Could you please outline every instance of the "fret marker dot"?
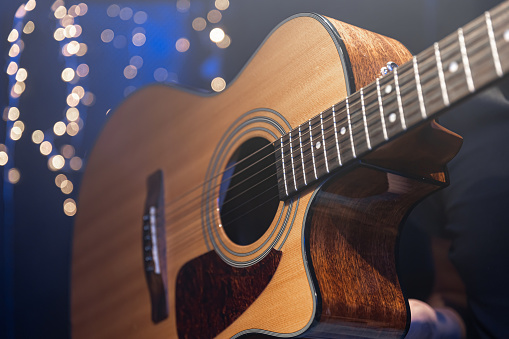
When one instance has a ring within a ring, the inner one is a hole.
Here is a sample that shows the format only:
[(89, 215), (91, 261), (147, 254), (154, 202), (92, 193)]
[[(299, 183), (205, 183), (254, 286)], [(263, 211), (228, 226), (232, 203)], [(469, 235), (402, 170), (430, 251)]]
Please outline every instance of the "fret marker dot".
[(504, 35), (504, 40), (507, 42), (509, 42), (509, 29), (505, 31), (503, 37)]
[(396, 113), (390, 113), (389, 116), (389, 120), (392, 124), (393, 123), (396, 121), (397, 117)]
[(344, 127), (343, 126), (340, 130), (341, 135), (344, 135), (346, 132), (346, 128)]
[(385, 88), (385, 93), (388, 94), (392, 92), (392, 85), (387, 85)]
[(315, 145), (316, 149), (320, 149), (321, 145), (322, 144), (318, 141)]
[(449, 68), (448, 68), (451, 73), (455, 73), (459, 68), (458, 62), (454, 61), (449, 64)]

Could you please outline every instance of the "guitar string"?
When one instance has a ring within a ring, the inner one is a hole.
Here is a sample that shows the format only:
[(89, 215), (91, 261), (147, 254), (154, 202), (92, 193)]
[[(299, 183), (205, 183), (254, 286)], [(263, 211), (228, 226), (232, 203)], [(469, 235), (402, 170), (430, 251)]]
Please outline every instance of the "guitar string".
[[(277, 185), (273, 185), (273, 186), (263, 192), (252, 198), (240, 205), (243, 205), (255, 199), (255, 198), (269, 190), (274, 188), (278, 186)], [(229, 202), (233, 200), (242, 194), (247, 192), (249, 189), (239, 194), (233, 198), (224, 202), (223, 205), (223, 206), (227, 204), (227, 202)], [(325, 164), (325, 163), (321, 165), (318, 167), (320, 168), (326, 165)], [(230, 211), (231, 212), (232, 212), (240, 207), (239, 205), (238, 207)], [(269, 198), (269, 200), (273, 198), (277, 197), (277, 195)], [(277, 174), (273, 173), (270, 177), (272, 177)], [(244, 214), (247, 214), (251, 212), (252, 211), (248, 211)], [(227, 215), (228, 214), (224, 214), (223, 217)], [(328, 137), (330, 138), (334, 137), (332, 136)], [(269, 178), (267, 178), (263, 180), (267, 180)], [(235, 220), (233, 220), (229, 222), (233, 222)], [(239, 218), (243, 216), (242, 214)], [(256, 206), (255, 209), (257, 208)]]
[[(229, 200), (224, 202), (223, 205), (229, 202), (235, 198), (234, 196), (233, 198)], [(261, 171), (260, 171), (256, 173), (251, 176), (252, 177), (263, 171), (262, 169)], [(408, 102), (406, 102), (406, 107), (408, 110)], [(334, 136), (329, 136), (328, 139), (332, 138)], [(247, 190), (243, 192), (238, 195), (241, 195), (243, 193), (245, 193)], [(251, 177), (247, 178), (244, 181), (248, 180)], [(275, 175), (276, 174), (274, 174), (269, 177), (269, 178)], [(272, 166), (273, 165), (269, 165), (268, 167)], [(269, 179), (267, 178), (262, 181)], [(369, 104), (369, 102), (367, 106), (371, 105)], [(325, 165), (321, 165), (321, 167), (323, 166)], [(400, 74), (403, 75), (403, 73)], [(358, 132), (361, 133), (361, 131)], [(235, 163), (234, 166), (236, 165)], [(230, 177), (229, 180), (231, 179)]]
[[(230, 168), (234, 166), (238, 166), (238, 163), (236, 163), (229, 167)], [(357, 99), (356, 102), (352, 103), (352, 105), (355, 105), (357, 102), (358, 104), (359, 99)], [(409, 74), (411, 70), (409, 66), (408, 70), (406, 70)], [(256, 175), (263, 170), (260, 171), (256, 173), (251, 176), (252, 177)], [(366, 106), (373, 104), (373, 102), (369, 102)], [(246, 158), (248, 158), (253, 155), (251, 155), (247, 157), (243, 159), (242, 160), (242, 161), (246, 160)], [(470, 46), (469, 45), (471, 51), (473, 47), (471, 44)], [(401, 73), (400, 76), (404, 76), (404, 73)], [(263, 148), (270, 146), (270, 144), (269, 144)], [(330, 118), (325, 121), (329, 121), (331, 120)], [(325, 131), (330, 131), (331, 128), (329, 128), (329, 129)], [(231, 177), (227, 179), (231, 181)], [(329, 136), (328, 139), (329, 139), (333, 136)], [(244, 181), (249, 179), (251, 177), (247, 178)], [(471, 39), (468, 41), (471, 43)], [(443, 48), (443, 51), (445, 51), (445, 48)], [(371, 95), (374, 95), (373, 91)], [(357, 132), (359, 133), (363, 132), (361, 131)], [(200, 187), (204, 186), (202, 185), (198, 186)], [(424, 63), (420, 65), (423, 66), (424, 64)], [(259, 150), (256, 152), (255, 152), (256, 154)], [(271, 166), (273, 165), (269, 165), (269, 167)], [(219, 173), (219, 175), (221, 174), (223, 173)], [(432, 63), (431, 60), (430, 63)], [(404, 88), (403, 85), (402, 88)], [(341, 103), (336, 104), (337, 105)], [(331, 108), (327, 109), (330, 110), (330, 109)], [(267, 155), (270, 156), (270, 155), (271, 154)], [(372, 120), (374, 119), (369, 119)], [(238, 174), (240, 173), (235, 173)], [(371, 116), (373, 116), (372, 114)], [(286, 154), (285, 156), (287, 156)], [(264, 180), (266, 180), (265, 178)], [(226, 203), (225, 201), (224, 203)]]

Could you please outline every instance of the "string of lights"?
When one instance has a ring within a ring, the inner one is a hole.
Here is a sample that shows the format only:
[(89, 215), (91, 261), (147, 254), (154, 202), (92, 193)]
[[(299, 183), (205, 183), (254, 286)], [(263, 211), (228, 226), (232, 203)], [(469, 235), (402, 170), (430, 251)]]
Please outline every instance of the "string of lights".
[[(48, 169), (58, 173), (55, 177), (55, 183), (61, 190), (64, 195), (71, 195), (74, 191), (73, 173), (82, 170), (84, 160), (76, 154), (81, 142), (87, 114), (87, 108), (95, 103), (95, 95), (87, 89), (87, 79), (90, 69), (88, 64), (82, 61), (88, 50), (88, 46), (82, 40), (83, 28), (78, 22), (88, 11), (88, 6), (84, 3), (66, 7), (64, 0), (57, 0), (51, 6), (51, 12), (56, 21), (56, 28), (52, 37), (60, 43), (60, 52), (65, 64), (60, 77), (67, 85), (66, 106), (62, 118), (54, 123), (52, 128), (45, 130), (37, 129), (32, 132), (31, 137), (32, 142), (37, 145), (41, 154), (47, 158)], [(0, 166), (4, 166), (4, 199), (6, 203), (12, 202), (13, 185), (19, 182), (21, 173), (14, 163), (15, 142), (21, 139), (25, 131), (25, 125), (21, 119), (22, 113), (19, 109), (19, 101), (26, 88), (28, 73), (27, 69), (20, 66), (20, 60), (24, 47), (23, 35), (31, 34), (35, 29), (34, 21), (27, 21), (27, 14), (36, 8), (36, 0), (30, 0), (20, 6), (15, 14), (12, 30), (7, 39), (11, 44), (6, 72), (9, 77), (9, 105), (4, 109), (3, 118), (6, 123), (5, 143), (0, 143)], [(142, 10), (136, 12), (130, 7), (113, 4), (106, 9), (108, 17), (127, 21), (131, 20), (137, 26), (132, 31), (130, 42), (124, 35), (116, 35), (112, 29), (103, 29), (100, 38), (105, 43), (111, 43), (117, 48), (129, 47), (129, 60), (123, 71), (123, 77), (134, 82), (124, 88), (124, 98), (138, 88), (134, 81), (142, 69), (144, 59), (140, 50), (149, 38), (143, 26), (148, 20), (148, 14)], [(232, 40), (221, 27), (217, 27), (222, 19), (223, 13), (230, 5), (229, 0), (215, 0), (213, 9), (208, 10), (205, 16), (198, 16), (190, 21), (193, 31), (208, 33), (208, 37), (220, 50), (230, 46)], [(158, 67), (153, 72), (153, 79), (158, 82), (178, 82), (177, 74), (164, 67)], [(191, 47), (191, 41), (189, 37), (182, 36), (176, 40), (174, 47), (178, 53), (187, 53)], [(75, 215), (77, 208), (75, 200), (70, 197), (64, 201), (63, 208), (64, 213), (69, 216)], [(227, 84), (221, 76), (216, 76), (210, 81), (211, 90), (218, 92), (223, 91)], [(176, 0), (176, 9), (178, 13), (186, 14), (190, 12), (191, 0)]]

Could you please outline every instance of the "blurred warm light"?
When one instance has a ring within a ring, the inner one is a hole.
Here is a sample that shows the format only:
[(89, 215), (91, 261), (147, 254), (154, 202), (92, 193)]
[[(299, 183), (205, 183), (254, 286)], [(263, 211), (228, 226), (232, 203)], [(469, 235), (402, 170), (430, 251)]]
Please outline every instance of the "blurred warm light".
[(25, 128), (25, 126), (23, 122), (19, 120), (14, 122), (13, 127), (16, 127), (20, 129), (21, 133), (24, 132)]
[(226, 83), (224, 79), (220, 77), (217, 77), (213, 79), (211, 83), (211, 88), (216, 92), (220, 92), (224, 90), (226, 86)]
[(178, 52), (185, 52), (189, 49), (190, 45), (190, 43), (188, 39), (184, 38), (179, 38), (181, 39), (178, 39), (175, 45)]
[(231, 38), (227, 35), (225, 35), (224, 39), (216, 44), (219, 48), (224, 48), (222, 49), (229, 47), (231, 43)]
[(10, 95), (12, 98), (16, 98), (15, 99), (20, 97), (20, 94), (18, 94), (13, 90), (16, 88), (12, 87), (11, 90)]
[(79, 131), (79, 125), (75, 122), (70, 122), (67, 126), (66, 130), (68, 135), (73, 136), (75, 136)]
[(20, 115), (20, 112), (18, 108), (16, 107), (12, 107), (8, 109), (8, 114), (7, 118), (12, 121), (14, 121), (18, 119)]
[(218, 23), (222, 18), (222, 13), (217, 10), (212, 10), (208, 12), (207, 17), (208, 21), (212, 23)]
[(65, 15), (60, 21), (60, 23), (62, 27), (66, 27), (74, 24), (74, 17), (70, 15)]
[(69, 44), (65, 44), (62, 48), (62, 55), (67, 56), (65, 57), (70, 57), (71, 55), (68, 51), (67, 49), (68, 45)]
[(73, 25), (67, 25), (69, 26), (65, 27), (64, 32), (66, 38), (71, 38), (75, 36), (76, 34), (76, 27)]
[(67, 11), (65, 7), (64, 6), (60, 6), (55, 10), (54, 14), (55, 18), (60, 19), (62, 19), (67, 13)]
[(17, 70), (18, 70), (18, 66), (16, 62), (12, 61), (11, 61), (8, 66), (6, 72), (8, 75), (12, 75), (16, 74)]
[(146, 36), (142, 33), (135, 33), (132, 39), (132, 43), (136, 46), (139, 46), (137, 47), (144, 45), (146, 41)]
[(9, 52), (9, 57), (15, 57), (19, 54), (20, 50), (19, 46), (17, 44), (13, 44), (10, 49)]
[(86, 91), (84, 96), (82, 100), (80, 101), (86, 106), (90, 106), (94, 104), (95, 102), (95, 95), (92, 93), (88, 91)]
[(62, 187), (62, 183), (67, 180), (67, 177), (63, 174), (58, 174), (55, 178), (55, 182), (56, 186), (60, 188)]
[(190, 1), (188, 0), (177, 0), (176, 6), (178, 11), (184, 13), (188, 11), (190, 7)]
[(216, 0), (215, 3), (215, 7), (219, 10), (226, 10), (229, 6), (229, 0)]
[(80, 170), (82, 167), (82, 159), (78, 157), (73, 157), (70, 161), (70, 165), (71, 169), (75, 170), (76, 171)]
[(79, 12), (79, 16), (84, 16), (88, 11), (88, 5), (87, 7), (86, 3), (80, 3), (78, 6), (80, 10)]
[(64, 1), (62, 0), (57, 0), (51, 5), (51, 9), (54, 13), (58, 7), (63, 5), (64, 3)]
[(159, 82), (162, 82), (166, 80), (168, 76), (168, 71), (164, 68), (157, 68), (154, 72), (154, 79)]
[(34, 31), (35, 27), (34, 23), (32, 21), (28, 21), (26, 25), (25, 25), (23, 29), (23, 33), (28, 34), (30, 34)]
[(67, 194), (68, 194), (72, 193), (73, 189), (73, 185), (71, 181), (69, 180), (64, 180), (61, 185), (61, 189), (62, 193)]
[(44, 133), (40, 130), (35, 130), (32, 134), (32, 141), (36, 144), (40, 144), (44, 139)]
[(53, 129), (54, 133), (58, 136), (62, 136), (65, 132), (66, 130), (66, 126), (64, 122), (60, 121), (59, 121), (54, 124)]
[(14, 42), (19, 38), (19, 34), (18, 30), (14, 29), (13, 28), (9, 35), (7, 39), (9, 43), (10, 42)]
[(118, 16), (120, 12), (120, 8), (119, 5), (115, 4), (111, 4), (107, 9), (107, 15), (110, 17), (114, 17)]
[(192, 25), (193, 29), (197, 31), (201, 31), (205, 29), (207, 24), (205, 19), (201, 17), (198, 17), (193, 20)]
[(13, 90), (16, 94), (20, 95), (24, 92), (26, 87), (24, 82), (18, 82), (13, 86)]
[(65, 28), (66, 27), (70, 25), (73, 25), (75, 21), (73, 16), (69, 14), (67, 15), (66, 15), (61, 19), (60, 20), (60, 25)]
[(19, 128), (21, 127), (13, 126), (10, 132), (10, 138), (15, 141), (20, 139), (22, 135), (22, 130)]
[(19, 182), (20, 178), (20, 173), (18, 169), (16, 168), (11, 168), (8, 172), (8, 180), (11, 184), (15, 184)]
[(131, 18), (133, 14), (133, 10), (129, 7), (125, 7), (121, 9), (119, 15), (121, 19), (125, 21), (131, 19)]
[(15, 17), (18, 18), (23, 18), (26, 14), (26, 10), (24, 5), (22, 3), (18, 9), (15, 14)]
[(75, 150), (73, 146), (71, 145), (63, 145), (61, 148), (61, 153), (64, 157), (65, 158), (69, 159), (73, 157), (75, 153)]
[(72, 93), (76, 93), (80, 99), (84, 97), (85, 93), (85, 91), (83, 87), (81, 86), (75, 86), (72, 91)]
[(213, 42), (217, 43), (223, 40), (225, 36), (225, 35), (224, 31), (220, 28), (215, 28), (211, 30), (210, 34), (210, 38)]
[(146, 34), (146, 31), (144, 27), (135, 27), (132, 31), (132, 35), (134, 36), (135, 34), (140, 33)]
[(41, 154), (45, 155), (49, 155), (51, 153), (52, 149), (52, 144), (48, 141), (43, 141), (40, 145), (40, 150)]
[(79, 104), (80, 100), (78, 94), (74, 93), (70, 93), (67, 97), (66, 101), (68, 106), (73, 107), (77, 106)]
[(32, 11), (36, 6), (36, 1), (34, 0), (29, 0), (26, 4), (24, 8), (27, 11)]
[(76, 72), (76, 74), (80, 77), (86, 77), (88, 75), (89, 71), (89, 66), (86, 64), (81, 64), (77, 67)]
[(76, 214), (77, 208), (76, 204), (74, 200), (70, 198), (69, 198), (65, 200), (63, 206), (64, 213), (68, 216), (73, 216)]
[(61, 76), (62, 80), (66, 82), (69, 82), (74, 78), (75, 74), (74, 70), (71, 68), (66, 68), (62, 71)]
[(74, 27), (76, 31), (74, 35), (72, 36), (75, 37), (79, 37), (81, 35), (82, 31), (82, 27), (79, 25), (75, 25), (72, 27)]
[(131, 57), (130, 61), (130, 65), (131, 65), (139, 69), (143, 66), (143, 58), (140, 56), (136, 56), (138, 55)]
[(72, 55), (77, 54), (80, 48), (80, 44), (76, 41), (72, 41), (67, 45), (67, 49), (68, 53)]
[(79, 117), (79, 111), (77, 108), (73, 107), (72, 107), (68, 109), (66, 113), (66, 118), (70, 121), (76, 121)]
[(108, 43), (112, 41), (114, 37), (114, 32), (110, 29), (106, 29), (102, 31), (101, 36), (101, 40), (106, 43)]
[(48, 161), (48, 166), (50, 170), (54, 171), (59, 170), (63, 168), (65, 164), (65, 160), (63, 156), (61, 155), (53, 155)]
[(73, 5), (69, 8), (68, 13), (68, 14), (74, 17), (77, 17), (79, 14), (80, 10), (78, 6), (77, 5)]
[(76, 55), (82, 57), (80, 56), (84, 56), (87, 52), (88, 50), (88, 46), (84, 43), (80, 43), (79, 45), (79, 49), (77, 53), (76, 54)]
[(133, 79), (137, 74), (137, 69), (136, 67), (132, 65), (129, 65), (125, 67), (124, 70), (123, 75), (124, 73), (125, 78), (129, 79)]
[(65, 30), (66, 29), (59, 27), (61, 28), (57, 28), (54, 33), (54, 39), (58, 41), (62, 41), (66, 37)]
[(8, 154), (3, 150), (1, 151), (0, 152), (0, 166), (5, 166), (3, 165), (7, 164), (8, 160)]
[(135, 23), (140, 25), (146, 22), (148, 18), (148, 16), (146, 12), (142, 11), (138, 11), (134, 16), (133, 20), (134, 20)]
[(22, 68), (19, 68), (16, 74), (16, 75), (15, 79), (19, 82), (21, 82), (25, 81), (27, 77), (27, 73), (26, 69)]

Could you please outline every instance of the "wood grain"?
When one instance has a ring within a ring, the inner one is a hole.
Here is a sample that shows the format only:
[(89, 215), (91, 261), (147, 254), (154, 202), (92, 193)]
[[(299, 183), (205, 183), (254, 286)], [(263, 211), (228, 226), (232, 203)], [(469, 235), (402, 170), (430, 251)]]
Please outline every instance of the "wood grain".
[[(318, 191), (314, 184), (290, 201), (280, 202), (275, 218), (266, 233), (253, 244), (242, 246), (233, 243), (221, 228), (221, 220), (213, 202), (218, 198), (219, 186), (203, 193), (202, 184), (225, 168), (226, 162), (243, 142), (252, 137), (263, 137), (272, 143), (282, 132), (262, 121), (276, 121), (286, 132), (345, 98), (347, 94), (347, 79), (354, 78), (357, 89), (374, 80), (380, 68), (388, 61), (400, 62), (409, 58), (409, 53), (396, 41), (331, 20), (344, 42), (338, 42), (322, 18), (312, 15), (296, 17), (284, 23), (270, 35), (234, 82), (218, 95), (201, 95), (164, 86), (147, 87), (133, 95), (117, 109), (104, 129), (89, 159), (80, 194), (74, 235), (72, 277), (72, 332), (74, 338), (178, 338), (176, 310), (177, 275), (184, 265), (213, 250), (225, 260), (247, 266), (275, 248), (282, 252), (278, 266), (262, 293), (238, 316), (232, 312), (226, 316), (235, 320), (215, 337), (226, 338), (258, 331), (276, 335), (336, 338), (338, 332), (360, 331), (364, 334), (402, 333), (407, 319), (392, 260), (398, 225), (406, 210), (423, 192), (436, 188), (433, 184), (363, 168), (336, 178)], [(147, 177), (160, 168), (164, 174), (165, 210), (169, 317), (155, 325), (151, 320), (150, 297), (145, 280), (140, 239)], [(232, 138), (221, 159), (216, 158), (218, 148), (227, 141), (225, 135), (248, 121), (255, 116), (251, 128), (239, 127), (239, 138)], [(368, 161), (383, 166), (386, 154), (393, 154), (389, 145)], [(418, 167), (400, 160), (396, 167), (410, 173)], [(338, 285), (340, 281), (354, 283), (355, 295)], [(343, 43), (350, 61), (341, 60), (337, 47)], [(358, 282), (365, 282), (373, 294), (361, 295)], [(277, 216), (288, 213), (288, 226), (284, 229)], [(431, 179), (444, 179), (443, 172), (426, 172)], [(377, 225), (373, 216), (382, 212), (383, 225)], [(314, 251), (309, 258), (304, 244), (305, 239)], [(345, 218), (345, 229), (338, 228), (338, 217)], [(397, 328), (391, 330), (381, 323), (381, 318)], [(306, 214), (313, 198), (312, 219)], [(396, 206), (395, 216), (383, 212)], [(314, 269), (315, 284), (307, 269)], [(365, 207), (373, 210), (365, 215), (360, 210)], [(337, 253), (350, 254), (351, 258), (338, 257)], [(367, 235), (367, 242), (360, 241), (361, 233)], [(417, 148), (428, 141), (424, 139), (415, 144)], [(344, 310), (351, 312), (347, 323)], [(374, 184), (368, 188), (363, 180)], [(313, 268), (305, 266), (311, 259)], [(351, 63), (353, 69), (343, 68)], [(346, 203), (344, 197), (353, 199)]]
[(245, 268), (235, 268), (222, 261), (215, 252), (209, 252), (185, 264), (179, 272), (176, 287), (176, 301), (177, 323), (179, 338), (213, 338), (230, 325), (258, 298), (273, 277), (281, 259), (282, 252), (273, 249), (261, 262)]
[[(238, 78), (219, 95), (202, 96), (163, 86), (148, 87), (133, 95), (114, 112), (98, 140), (89, 159), (80, 194), (74, 235), (72, 277), (72, 329), (74, 338), (177, 338), (175, 303), (176, 274), (184, 264), (211, 250), (202, 231), (201, 190), (178, 203), (171, 203), (203, 182), (212, 156), (224, 133), (244, 113), (259, 109), (258, 116), (273, 118), (268, 109), (279, 112), (292, 127), (346, 97), (345, 76), (337, 49), (329, 33), (316, 18), (304, 16), (293, 19), (280, 26), (263, 44)], [(302, 194), (291, 230), (275, 244), (276, 249), (282, 245), (283, 256), (272, 280), (262, 294), (234, 323), (219, 334), (217, 338), (228, 338), (247, 329), (256, 328), (277, 333), (293, 333), (304, 330), (313, 319), (313, 295), (305, 269), (301, 238), (305, 208), (312, 193), (311, 189)], [(158, 168), (165, 174), (166, 221), (169, 304), (169, 318), (154, 326), (150, 313), (150, 299), (144, 276), (140, 238), (140, 225), (146, 193), (145, 179)], [(256, 245), (237, 247), (218, 229), (218, 234), (230, 249), (247, 254)], [(244, 137), (260, 136), (255, 131)], [(243, 256), (234, 260), (249, 260), (249, 256)], [(281, 201), (280, 211), (288, 207)], [(233, 149), (245, 141), (239, 139)], [(275, 227), (277, 219), (269, 229)]]

